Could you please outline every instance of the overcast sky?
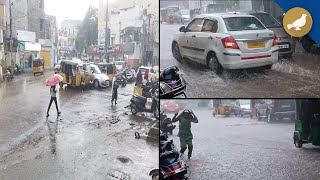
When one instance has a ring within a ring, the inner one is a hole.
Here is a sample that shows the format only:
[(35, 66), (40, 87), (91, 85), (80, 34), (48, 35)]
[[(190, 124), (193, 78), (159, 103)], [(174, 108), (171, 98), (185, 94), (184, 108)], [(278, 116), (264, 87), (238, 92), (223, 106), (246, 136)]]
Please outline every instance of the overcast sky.
[(58, 25), (60, 28), (60, 24), (65, 18), (79, 20), (83, 20), (84, 17), (88, 9), (91, 4), (95, 6), (96, 7), (98, 7), (99, 1), (100, 0), (45, 0), (45, 13), (49, 15), (53, 15), (57, 17)]

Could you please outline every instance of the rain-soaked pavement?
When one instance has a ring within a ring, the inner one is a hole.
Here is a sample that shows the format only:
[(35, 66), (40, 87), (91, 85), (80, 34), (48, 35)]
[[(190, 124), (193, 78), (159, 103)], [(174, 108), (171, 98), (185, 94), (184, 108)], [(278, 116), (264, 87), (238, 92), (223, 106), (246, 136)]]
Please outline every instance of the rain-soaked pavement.
[(58, 101), (62, 112), (61, 116), (57, 118), (54, 104), (51, 108), (50, 117), (46, 118), (46, 110), (50, 99), (49, 88), (45, 87), (44, 81), (54, 72), (49, 71), (43, 76), (34, 76), (28, 73), (18, 76), (11, 82), (0, 84), (0, 179), (116, 179), (151, 179), (148, 175), (149, 171), (158, 167), (158, 141), (143, 138), (135, 139), (134, 132), (146, 132), (155, 119), (149, 114), (136, 116), (132, 116), (130, 110), (126, 107), (130, 101), (133, 85), (128, 85), (124, 88), (120, 87), (117, 106), (111, 106), (111, 88), (95, 90), (59, 89)]
[[(294, 147), (293, 141), (294, 123), (289, 120), (269, 124), (264, 121), (258, 121), (249, 117), (236, 117), (232, 115), (229, 118), (221, 115), (214, 117), (211, 115), (212, 111), (206, 109), (193, 109), (196, 116), (198, 117), (199, 123), (192, 123), (193, 142), (194, 148), (191, 160), (187, 162), (190, 171), (189, 180), (216, 179), (222, 180), (239, 179), (248, 180), (246, 179), (285, 180), (308, 180), (319, 179), (320, 171), (320, 149), (315, 146), (306, 144), (300, 149)], [(169, 134), (169, 138), (173, 138), (175, 144), (180, 150), (179, 139), (177, 136), (178, 130), (178, 125), (171, 137)], [(168, 114), (170, 118), (174, 114)]]
[(273, 98), (278, 97), (282, 98), (286, 97), (290, 98), (299, 97), (320, 97), (320, 55), (309, 54), (305, 53), (299, 42), (298, 44), (293, 59), (282, 59), (273, 66), (271, 70), (265, 70), (260, 68), (245, 70), (240, 70), (226, 71), (220, 76), (218, 76), (205, 67), (188, 61), (182, 65), (173, 58), (171, 51), (171, 46), (173, 35), (178, 32), (180, 25), (177, 24), (171, 25), (164, 23), (160, 27), (161, 40), (160, 53), (160, 64), (161, 68), (173, 65), (177, 65), (182, 72), (188, 84), (186, 93), (189, 98), (206, 98), (210, 97), (227, 98), (258, 98), (262, 97), (267, 98)]

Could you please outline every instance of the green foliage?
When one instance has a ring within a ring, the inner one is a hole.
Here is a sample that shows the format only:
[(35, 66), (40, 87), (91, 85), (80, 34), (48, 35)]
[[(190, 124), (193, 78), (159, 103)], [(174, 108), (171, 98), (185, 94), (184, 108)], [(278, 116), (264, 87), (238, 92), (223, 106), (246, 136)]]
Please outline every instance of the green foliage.
[(76, 40), (76, 47), (81, 53), (83, 49), (92, 44), (96, 44), (98, 37), (98, 9), (92, 6), (90, 6), (83, 21), (82, 22), (79, 29)]

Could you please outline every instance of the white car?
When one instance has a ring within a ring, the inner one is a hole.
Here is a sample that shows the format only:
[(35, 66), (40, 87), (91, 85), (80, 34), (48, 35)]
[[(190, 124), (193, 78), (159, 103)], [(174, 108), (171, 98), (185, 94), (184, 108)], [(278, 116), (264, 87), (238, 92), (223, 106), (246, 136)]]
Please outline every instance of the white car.
[(101, 72), (97, 65), (91, 64), (90, 65), (92, 75), (92, 79), (93, 85), (95, 88), (101, 87), (105, 87), (104, 88), (111, 86), (109, 78), (106, 74), (101, 73)]
[(196, 16), (187, 26), (188, 27), (183, 26), (179, 29), (179, 33), (175, 35), (172, 44), (172, 51), (174, 58), (180, 61), (184, 58), (187, 58), (193, 61), (206, 65), (217, 74), (221, 74), (223, 69), (241, 69), (265, 66), (269, 69), (278, 59), (278, 38), (274, 35), (273, 31), (269, 30), (254, 16), (250, 15), (231, 13), (218, 13), (216, 14), (205, 14)]

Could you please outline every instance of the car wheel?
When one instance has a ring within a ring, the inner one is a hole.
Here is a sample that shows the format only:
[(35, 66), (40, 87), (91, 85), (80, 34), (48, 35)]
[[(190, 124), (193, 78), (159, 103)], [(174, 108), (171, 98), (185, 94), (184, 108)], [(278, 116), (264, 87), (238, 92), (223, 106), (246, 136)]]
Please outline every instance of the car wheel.
[(218, 75), (222, 74), (223, 68), (219, 62), (217, 58), (214, 54), (210, 54), (212, 55), (209, 55), (208, 63), (209, 69)]
[(98, 80), (94, 80), (94, 88), (98, 89), (97, 88), (99, 87), (99, 83)]
[(181, 62), (182, 58), (182, 56), (181, 56), (178, 44), (175, 42), (172, 44), (172, 53), (174, 57), (177, 61)]
[(263, 67), (266, 69), (269, 70), (272, 68), (272, 65), (268, 65)]
[(137, 112), (136, 108), (132, 107), (131, 106), (131, 111), (134, 116), (135, 114), (136, 116)]
[(244, 116), (242, 112), (240, 110), (240, 116), (243, 117)]

